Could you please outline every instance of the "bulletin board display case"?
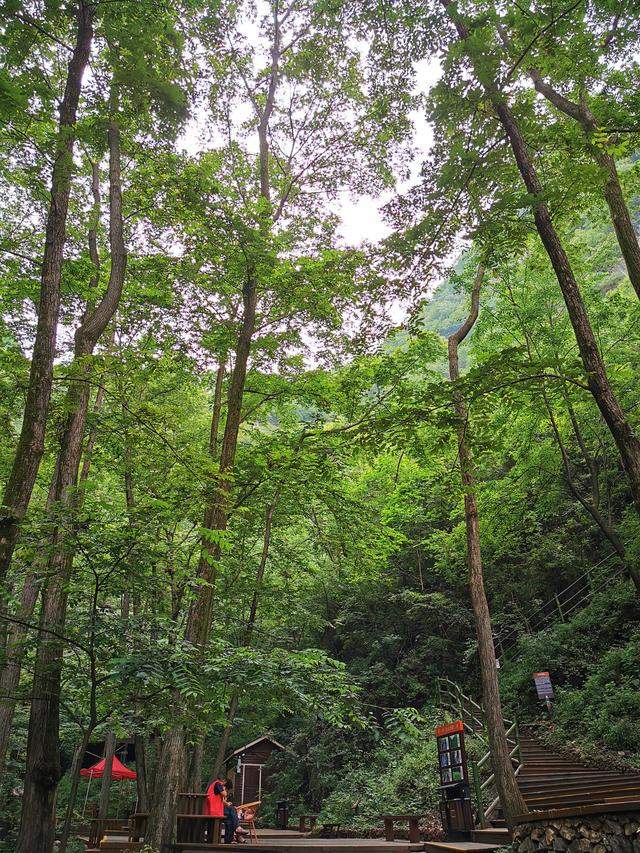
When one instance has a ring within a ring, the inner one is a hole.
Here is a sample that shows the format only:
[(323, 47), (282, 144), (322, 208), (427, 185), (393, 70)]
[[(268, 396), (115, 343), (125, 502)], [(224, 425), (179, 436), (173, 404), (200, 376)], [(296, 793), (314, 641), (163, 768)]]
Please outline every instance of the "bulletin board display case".
[(440, 726), (436, 730), (438, 753), (438, 766), (441, 785), (445, 786), (468, 781), (468, 772), (466, 751), (465, 746), (463, 721), (459, 720), (452, 723)]

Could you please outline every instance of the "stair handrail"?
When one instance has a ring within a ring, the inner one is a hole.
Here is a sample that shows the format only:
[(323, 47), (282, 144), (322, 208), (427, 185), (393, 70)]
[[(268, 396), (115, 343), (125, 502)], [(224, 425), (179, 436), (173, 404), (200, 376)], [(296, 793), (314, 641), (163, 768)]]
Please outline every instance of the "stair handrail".
[[(459, 715), (467, 731), (486, 739), (471, 726), (465, 718), (471, 719), (480, 729), (484, 730), (486, 726), (482, 717), (484, 713), (483, 707), (471, 697), (464, 693), (458, 685), (446, 676), (437, 676), (437, 683), (439, 698), (439, 704), (442, 709), (447, 711), (454, 717)], [(448, 703), (443, 701), (443, 695), (448, 696), (450, 700)], [(481, 716), (476, 715), (476, 710)]]
[[(465, 719), (465, 716), (469, 717), (486, 731), (486, 724), (483, 707), (471, 697), (465, 694), (457, 684), (446, 676), (437, 676), (437, 685), (440, 708), (455, 717), (459, 715), (467, 731), (485, 741), (487, 740), (486, 734), (480, 734), (471, 727)], [(470, 760), (471, 779), (476, 805), (478, 822), (483, 829), (488, 827), (490, 817), (498, 806), (500, 801), (499, 796), (495, 796), (488, 806), (484, 807), (484, 796), (495, 784), (495, 774), (492, 770), (486, 778), (482, 778), (481, 770), (490, 768), (491, 752), (488, 750), (478, 761)], [(513, 763), (516, 777), (519, 773), (523, 763), (520, 742), (520, 735), (517, 719), (503, 718), (507, 742), (512, 747), (509, 756)], [(481, 717), (469, 711), (468, 705), (479, 712)]]
[[(621, 563), (614, 570), (604, 577), (594, 581), (592, 575), (594, 571), (614, 558), (618, 557), (617, 552), (613, 551), (592, 566), (588, 566), (587, 570), (554, 596), (535, 608), (533, 615), (538, 619), (537, 630), (543, 630), (547, 627), (546, 623), (550, 623), (559, 618), (564, 620), (571, 614), (577, 610), (581, 603), (586, 603), (591, 600), (593, 596), (613, 580), (624, 574), (624, 567)], [(509, 629), (503, 634), (499, 632), (495, 635), (494, 639), (498, 659), (502, 662), (516, 645), (521, 629), (517, 626)], [(577, 584), (578, 588), (567, 598), (565, 597)], [(551, 612), (545, 612), (548, 607)]]
[[(478, 821), (483, 829), (489, 827), (489, 819), (500, 803), (500, 798), (498, 793), (485, 809), (483, 793), (495, 785), (495, 773), (491, 772), (489, 776), (482, 781), (480, 771), (490, 760), (491, 756), (490, 750), (477, 762), (473, 760), (469, 761), (476, 803)], [(514, 771), (516, 776), (520, 773), (523, 763), (520, 742), (520, 737), (518, 724), (516, 719), (506, 731), (507, 740), (508, 744), (514, 744), (513, 748), (509, 753), (509, 757), (514, 765)]]

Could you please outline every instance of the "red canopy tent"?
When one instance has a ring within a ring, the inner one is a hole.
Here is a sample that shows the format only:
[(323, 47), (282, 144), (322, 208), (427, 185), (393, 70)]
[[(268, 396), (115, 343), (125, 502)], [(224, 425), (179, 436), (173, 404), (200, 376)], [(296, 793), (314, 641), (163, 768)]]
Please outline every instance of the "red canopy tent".
[[(83, 810), (83, 817), (85, 812), (88, 799), (90, 784), (92, 779), (101, 779), (104, 775), (106, 760), (104, 757), (98, 763), (88, 768), (80, 769), (80, 775), (89, 779)], [(114, 755), (112, 761), (112, 780), (116, 781), (129, 780), (135, 780), (137, 776), (136, 772), (129, 769)]]
[[(126, 779), (135, 780), (137, 777), (136, 772), (129, 769), (114, 755), (113, 759), (111, 776), (113, 780), (122, 780)], [(79, 770), (82, 777), (91, 779), (96, 778), (102, 778), (104, 774), (106, 762), (105, 757), (91, 767)]]

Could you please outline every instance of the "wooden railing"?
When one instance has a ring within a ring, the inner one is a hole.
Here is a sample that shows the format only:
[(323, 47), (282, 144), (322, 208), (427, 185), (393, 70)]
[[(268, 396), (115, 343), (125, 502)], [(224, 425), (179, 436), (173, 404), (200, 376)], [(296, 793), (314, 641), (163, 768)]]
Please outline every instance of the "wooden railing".
[[(495, 786), (495, 775), (493, 771), (483, 778), (484, 771), (491, 770), (491, 754), (489, 750), (478, 762), (471, 760), (469, 764), (477, 811), (477, 820), (481, 827), (485, 828), (489, 826), (491, 817), (500, 804), (500, 799)], [(512, 748), (509, 754), (514, 767), (515, 775), (519, 774), (522, 764), (519, 733), (517, 721), (513, 721), (506, 730), (507, 742)], [(492, 795), (490, 802), (485, 807), (485, 801)], [(510, 722), (505, 720), (505, 726)]]
[(449, 713), (452, 717), (461, 719), (467, 732), (477, 735), (486, 740), (486, 728), (484, 720), (484, 712), (482, 706), (462, 691), (458, 684), (446, 677), (438, 677), (437, 681), (439, 704), (442, 709)]
[[(488, 744), (485, 715), (482, 706), (471, 697), (464, 693), (456, 683), (445, 677), (438, 677), (437, 682), (440, 708), (452, 717), (461, 719), (467, 732)], [(495, 785), (495, 775), (491, 768), (491, 754), (489, 750), (477, 761), (471, 760), (469, 764), (473, 793), (477, 811), (477, 820), (482, 829), (489, 826), (491, 816), (500, 804)], [(507, 742), (511, 748), (510, 755), (517, 776), (522, 766), (519, 731), (517, 721), (503, 718), (506, 730)]]

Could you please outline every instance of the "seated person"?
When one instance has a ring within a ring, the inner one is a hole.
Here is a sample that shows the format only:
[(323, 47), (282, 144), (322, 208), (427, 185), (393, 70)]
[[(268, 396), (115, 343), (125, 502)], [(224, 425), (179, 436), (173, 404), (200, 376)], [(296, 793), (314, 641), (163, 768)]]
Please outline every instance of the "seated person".
[(233, 784), (229, 779), (225, 784), (224, 817), (225, 833), (224, 844), (229, 844), (234, 841), (239, 842), (247, 832), (245, 829), (239, 826), (240, 822), (237, 809), (234, 806), (232, 801), (233, 791)]

